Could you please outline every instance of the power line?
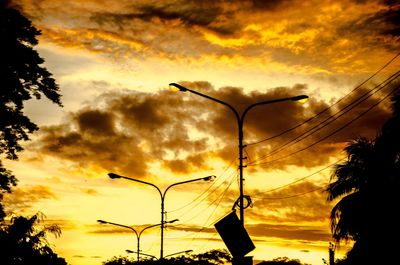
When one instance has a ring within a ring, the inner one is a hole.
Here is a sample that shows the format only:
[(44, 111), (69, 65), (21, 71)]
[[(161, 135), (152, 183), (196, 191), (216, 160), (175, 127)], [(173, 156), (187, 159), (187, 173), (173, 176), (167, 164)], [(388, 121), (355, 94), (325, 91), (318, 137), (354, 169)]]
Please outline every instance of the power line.
[(293, 198), (303, 196), (310, 193), (324, 189), (328, 187), (328, 184), (325, 185), (305, 192), (304, 192), (292, 195), (285, 196), (281, 197), (254, 197), (254, 198), (262, 200), (277, 200)]
[[(189, 219), (185, 220), (185, 223), (192, 220), (201, 214), (210, 207), (211, 207), (220, 197), (222, 201), (222, 199), (225, 195), (225, 194), (229, 188), (233, 183), (237, 176), (237, 170), (236, 173), (235, 171), (236, 175), (235, 177), (232, 177), (235, 174), (231, 174), (232, 180), (230, 181), (225, 189), (222, 193), (222, 194), (218, 196), (215, 200), (208, 204), (208, 206), (204, 209), (203, 209), (198, 213), (194, 216), (193, 216)], [(179, 218), (180, 218), (187, 214), (190, 210), (194, 209), (194, 207), (187, 211), (178, 217)], [(220, 186), (216, 187), (218, 188), (219, 187), (223, 184), (222, 182)], [(219, 204), (220, 203), (216, 204), (219, 205)], [(214, 191), (215, 192), (216, 188)], [(177, 226), (179, 226), (178, 224)]]
[[(185, 208), (192, 204), (199, 199), (211, 189), (217, 182), (218, 181), (214, 181), (210, 186), (194, 199), (188, 203), (178, 208), (168, 211), (168, 213), (176, 212)], [(221, 178), (228, 170), (236, 159), (236, 156), (230, 163), (223, 171), (220, 175)], [(207, 196), (205, 196), (202, 200), (197, 203), (196, 204), (195, 206), (190, 209), (189, 210), (189, 211), (205, 200), (206, 197), (207, 199)], [(209, 193), (211, 193), (218, 189), (224, 182), (228, 177), (226, 177), (225, 180), (212, 191)], [(231, 174), (230, 176), (232, 176)]]
[(376, 86), (371, 90), (365, 93), (361, 96), (352, 102), (347, 105), (342, 109), (327, 118), (318, 124), (309, 129), (305, 132), (299, 135), (285, 143), (276, 149), (265, 155), (255, 160), (257, 161), (261, 161), (277, 153), (282, 151), (295, 144), (301, 141), (327, 126), (350, 111), (375, 94), (384, 88), (400, 76), (400, 71), (398, 71), (381, 83)]
[(286, 155), (270, 161), (257, 163), (254, 163), (248, 166), (253, 166), (266, 164), (275, 162), (289, 157), (308, 149), (323, 141), (327, 139), (331, 136), (335, 134), (343, 129), (360, 118), (366, 114), (383, 101), (385, 100), (395, 92), (399, 87), (400, 86), (397, 86), (389, 92), (386, 96), (370, 107), (368, 109), (346, 123), (342, 126), (330, 133), (324, 137), (305, 147), (294, 152), (290, 153)]
[(253, 195), (251, 197), (264, 194), (278, 190), (291, 186), (296, 183), (300, 182), (313, 176), (318, 174), (327, 169), (330, 168), (335, 165), (347, 158), (341, 158), (335, 162), (313, 173), (298, 179), (294, 181), (284, 185), (274, 188), (267, 190), (263, 192), (257, 193)]
[(293, 127), (286, 130), (276, 135), (251, 143), (247, 143), (247, 146), (251, 146), (276, 138), (294, 130), (309, 122), (317, 117), (321, 115), (339, 103), (348, 96), (357, 90), (374, 77), (389, 65), (398, 57), (400, 56), (400, 52), (399, 52), (390, 60), (383, 66), (379, 69), (372, 75), (357, 86), (347, 94), (331, 105), (321, 111), (314, 116)]
[[(184, 235), (186, 236), (171, 238), (174, 239), (178, 239), (187, 238), (193, 235), (193, 236), (190, 241), (186, 246), (185, 248), (188, 248), (189, 244), (191, 244), (196, 237), (196, 235), (200, 233), (205, 229), (210, 227), (215, 221), (211, 222), (210, 224), (206, 225), (209, 221), (211, 217), (212, 217), (222, 201), (223, 197), (224, 198), (228, 191), (230, 187), (233, 183), (235, 178), (233, 178), (233, 179), (226, 188), (221, 195), (218, 196), (213, 202), (209, 204), (209, 206), (211, 205), (219, 199), (219, 200), (211, 214), (208, 217), (199, 230), (191, 233), (188, 235)], [(238, 175), (239, 174), (236, 174), (236, 178)]]

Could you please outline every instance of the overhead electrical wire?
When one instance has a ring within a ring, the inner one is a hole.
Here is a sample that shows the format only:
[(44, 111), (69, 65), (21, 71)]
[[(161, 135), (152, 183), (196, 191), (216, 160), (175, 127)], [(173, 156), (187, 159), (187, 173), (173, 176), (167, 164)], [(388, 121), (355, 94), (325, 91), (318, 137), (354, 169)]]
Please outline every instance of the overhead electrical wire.
[(285, 196), (279, 197), (253, 197), (253, 198), (261, 200), (277, 200), (288, 199), (303, 196), (307, 194), (312, 193), (316, 191), (322, 190), (327, 188), (328, 187), (328, 183), (327, 185), (321, 186), (317, 188), (304, 192), (292, 195)]
[[(226, 192), (236, 179), (237, 177), (237, 170), (236, 172), (235, 171), (236, 175), (235, 177), (232, 177), (235, 174), (231, 174), (230, 178), (231, 176), (232, 178), (231, 180), (228, 184), (227, 182), (227, 186), (223, 192), (213, 201), (208, 204), (206, 208), (202, 209), (197, 214), (193, 216), (189, 219), (184, 220), (184, 223), (188, 223), (187, 222), (192, 220), (201, 214), (206, 210), (212, 206), (219, 198), (223, 198), (224, 197)], [(176, 218), (180, 219), (184, 216), (187, 215), (190, 210), (194, 209), (194, 207), (187, 211)], [(225, 182), (220, 185), (219, 184), (218, 188), (224, 184)], [(212, 192), (214, 193), (216, 189)], [(205, 197), (204, 201), (206, 199)], [(178, 224), (177, 226), (179, 226)]]
[(340, 131), (366, 114), (383, 101), (385, 100), (395, 92), (398, 90), (399, 86), (396, 86), (395, 88), (390, 91), (387, 95), (377, 102), (361, 113), (357, 116), (327, 135), (323, 137), (311, 144), (305, 147), (293, 152), (270, 161), (264, 162), (254, 163), (250, 165), (249, 163), (249, 166), (253, 166), (267, 164), (275, 162), (289, 157), (304, 151), (327, 139), (331, 136), (335, 134)]
[(324, 171), (332, 167), (347, 158), (341, 158), (335, 162), (324, 167), (311, 174), (305, 176), (295, 180), (291, 182), (281, 186), (267, 190), (263, 192), (255, 193), (257, 194), (252, 195), (252, 197), (268, 193), (285, 188), (293, 185), (297, 183), (307, 179)]
[[(229, 184), (225, 189), (214, 201), (209, 204), (208, 208), (212, 205), (217, 201), (219, 202), (215, 205), (215, 207), (211, 213), (203, 224), (199, 229), (199, 230), (183, 236), (179, 237), (167, 238), (170, 239), (179, 239), (191, 237), (191, 241), (187, 244), (189, 244), (195, 239), (197, 234), (201, 233), (204, 229), (208, 228), (214, 223), (212, 222), (208, 224), (207, 224), (216, 211), (223, 199), (226, 195), (229, 190), (230, 187), (233, 183), (235, 178), (233, 178)], [(192, 218), (188, 220), (184, 221), (186, 222), (191, 220), (198, 216), (199, 215), (197, 215)], [(177, 226), (184, 226), (182, 225), (174, 225)], [(236, 174), (237, 178), (238, 174)]]
[(316, 114), (308, 119), (300, 123), (295, 126), (288, 129), (276, 135), (254, 142), (250, 143), (246, 143), (247, 146), (251, 146), (276, 138), (294, 130), (298, 128), (316, 118), (324, 113), (339, 103), (344, 99), (360, 88), (374, 77), (388, 66), (396, 59), (400, 56), (400, 52), (395, 55), (395, 56), (379, 69), (372, 75), (361, 83), (348, 93), (337, 101)]
[(305, 132), (299, 135), (285, 143), (276, 149), (263, 156), (254, 160), (256, 161), (261, 161), (277, 153), (282, 151), (295, 144), (299, 142), (327, 126), (353, 109), (369, 98), (375, 94), (380, 91), (392, 82), (396, 80), (400, 75), (400, 71), (398, 71), (387, 79), (381, 83), (376, 86), (371, 90), (361, 96), (334, 114), (330, 116), (323, 121), (309, 129)]
[[(217, 182), (218, 181), (214, 181), (210, 186), (199, 195), (188, 203), (175, 209), (171, 210), (168, 211), (168, 213), (176, 212), (185, 208), (189, 206), (198, 200), (210, 190)], [(219, 179), (227, 172), (232, 165), (233, 163), (236, 159), (236, 156), (230, 163), (223, 171), (220, 175)], [(210, 193), (211, 193), (218, 189), (228, 177), (226, 177), (221, 183), (220, 185), (213, 189)], [(208, 197), (206, 196), (204, 196), (204, 198), (199, 202), (195, 204), (197, 205), (203, 201)]]

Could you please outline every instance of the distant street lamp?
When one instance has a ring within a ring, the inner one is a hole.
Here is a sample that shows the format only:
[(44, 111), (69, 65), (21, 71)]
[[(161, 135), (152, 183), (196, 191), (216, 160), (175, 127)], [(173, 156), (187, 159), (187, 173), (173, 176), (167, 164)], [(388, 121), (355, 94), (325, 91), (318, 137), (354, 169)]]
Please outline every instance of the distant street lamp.
[[(184, 250), (186, 251), (182, 251), (171, 254), (164, 256), (164, 258), (171, 256), (177, 255), (180, 254), (187, 254), (193, 251), (194, 250)], [(139, 253), (142, 255), (148, 256), (153, 258), (156, 259), (158, 259), (155, 256), (143, 253)], [(137, 252), (127, 249), (126, 252), (129, 253), (137, 253)]]
[[(137, 260), (138, 262), (140, 258), (139, 255), (141, 254), (140, 251), (140, 238), (143, 232), (148, 229), (153, 227), (160, 226), (165, 223), (173, 223), (179, 220), (177, 219), (173, 219), (175, 220), (168, 221), (158, 224), (148, 226), (144, 228), (138, 233), (133, 227), (116, 223), (106, 221), (102, 220), (98, 220), (96, 221), (102, 224), (108, 224), (125, 228), (132, 230), (135, 234), (137, 238)], [(146, 255), (148, 254), (144, 254), (142, 255)]]
[(170, 83), (169, 86), (182, 92), (189, 92), (196, 95), (200, 96), (218, 103), (223, 105), (229, 108), (234, 114), (236, 118), (238, 128), (239, 154), (239, 173), (240, 171), (239, 186), (240, 194), (239, 198), (240, 220), (244, 227), (244, 206), (243, 177), (243, 150), (245, 146), (243, 144), (243, 126), (245, 117), (249, 110), (257, 106), (286, 101), (298, 101), (303, 102), (308, 99), (309, 96), (303, 95), (292, 97), (276, 99), (267, 101), (263, 101), (252, 104), (246, 107), (240, 116), (238, 111), (234, 107), (227, 103), (223, 101), (190, 89), (176, 83)]
[(175, 183), (167, 187), (164, 192), (160, 192), (162, 191), (155, 185), (151, 183), (144, 181), (124, 176), (121, 176), (113, 173), (109, 173), (108, 176), (112, 179), (122, 178), (125, 179), (145, 184), (149, 185), (155, 188), (156, 188), (160, 195), (161, 199), (161, 225), (160, 223), (161, 229), (161, 238), (160, 255), (160, 259), (163, 259), (163, 253), (164, 233), (164, 213), (165, 215), (164, 206), (165, 196), (167, 192), (171, 187), (183, 184), (202, 180), (205, 181), (209, 181), (215, 178), (215, 176), (208, 176), (206, 177), (189, 180)]
[[(158, 259), (154, 256), (149, 254), (143, 253), (141, 251), (140, 255), (148, 256), (149, 257), (153, 258), (157, 260)], [(140, 252), (134, 251), (127, 249), (126, 251), (128, 254), (133, 253), (137, 253), (140, 254), (138, 253)]]
[(186, 251), (182, 251), (171, 254), (164, 256), (165, 257), (163, 258), (168, 257), (180, 254), (188, 254), (194, 251), (192, 250), (184, 250)]

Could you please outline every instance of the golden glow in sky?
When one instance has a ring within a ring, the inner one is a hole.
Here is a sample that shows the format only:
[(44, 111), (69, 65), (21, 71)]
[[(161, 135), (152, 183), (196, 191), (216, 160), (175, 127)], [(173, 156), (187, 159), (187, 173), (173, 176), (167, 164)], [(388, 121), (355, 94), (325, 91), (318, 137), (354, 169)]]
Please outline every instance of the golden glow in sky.
[[(253, 207), (245, 210), (246, 227), (257, 248), (252, 253), (254, 260), (268, 260), (283, 256), (300, 259), (303, 263), (319, 264), (328, 257), (330, 204), (326, 201), (325, 189), (331, 174), (330, 166), (343, 157), (342, 150), (348, 140), (359, 135), (374, 137), (389, 114), (388, 101), (383, 101), (370, 111), (363, 113), (391, 91), (383, 88), (344, 114), (340, 112), (361, 95), (368, 92), (398, 69), (400, 60), (395, 60), (360, 88), (354, 89), (392, 59), (399, 52), (399, 5), (392, 1), (377, 0), (371, 1), (296, 1), (292, 0), (196, 1), (173, 0), (103, 1), (16, 0), (12, 1), (42, 32), (37, 49), (60, 86), (64, 108), (60, 109), (43, 100), (29, 102), (25, 108), (27, 113), (41, 128), (26, 145), (19, 161), (3, 161), (20, 181), (14, 192), (5, 198), (8, 213), (31, 215), (41, 210), (47, 217), (47, 222), (58, 224), (62, 230), (62, 237), (50, 239), (56, 251), (72, 265), (100, 264), (114, 256), (125, 255), (125, 249), (136, 250), (136, 239), (131, 230), (97, 223), (98, 219), (130, 226), (140, 229), (160, 222), (160, 198), (154, 187), (122, 179), (108, 179), (107, 174), (111, 172), (156, 184), (162, 190), (176, 182), (213, 175), (217, 177), (213, 182), (193, 182), (171, 188), (166, 195), (166, 220), (180, 219), (165, 230), (165, 255), (192, 248), (195, 253), (225, 247), (213, 224), (230, 211), (239, 194), (238, 181), (237, 127), (234, 117), (228, 108), (188, 92), (172, 92), (167, 85), (174, 82), (229, 103), (240, 111), (254, 102), (306, 94), (310, 97), (307, 103), (285, 102), (256, 107), (246, 117), (244, 129), (245, 153), (245, 193), (252, 197)], [(160, 245), (160, 229), (156, 227), (145, 232), (141, 239), (141, 251), (158, 257)], [(337, 117), (325, 126), (320, 126), (328, 117)], [(344, 248), (338, 251), (339, 256), (344, 253)]]

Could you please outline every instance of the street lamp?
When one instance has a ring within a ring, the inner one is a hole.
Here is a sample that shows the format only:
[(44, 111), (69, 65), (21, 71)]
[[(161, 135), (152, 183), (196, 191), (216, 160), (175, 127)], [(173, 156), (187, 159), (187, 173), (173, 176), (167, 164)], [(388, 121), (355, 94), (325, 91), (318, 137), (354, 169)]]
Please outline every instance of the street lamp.
[(144, 181), (124, 176), (121, 176), (114, 173), (109, 173), (108, 176), (112, 179), (122, 178), (125, 179), (145, 184), (149, 185), (153, 187), (158, 191), (161, 198), (161, 225), (160, 223), (161, 229), (161, 238), (160, 255), (160, 259), (163, 259), (163, 252), (164, 232), (164, 215), (165, 213), (164, 208), (164, 204), (165, 196), (167, 192), (171, 187), (183, 184), (202, 180), (205, 181), (209, 181), (215, 178), (215, 176), (208, 176), (206, 177), (189, 180), (175, 183), (167, 187), (163, 193), (156, 185), (155, 185), (151, 183)]
[[(154, 256), (149, 254), (144, 253), (140, 253), (140, 255), (148, 256), (149, 257), (153, 258), (157, 260), (158, 259)], [(139, 252), (133, 251), (128, 249), (125, 251), (129, 254), (134, 253), (138, 253), (139, 255)]]
[(167, 257), (176, 255), (184, 253), (182, 254), (188, 254), (194, 251), (192, 250), (184, 250), (186, 251), (182, 251), (171, 254), (165, 256), (164, 258)]
[[(106, 221), (102, 220), (98, 220), (96, 221), (102, 224), (108, 224), (125, 228), (132, 230), (135, 234), (137, 238), (137, 261), (139, 261), (140, 247), (140, 238), (143, 232), (148, 229), (153, 227), (160, 226), (165, 223), (173, 223), (180, 220), (177, 219), (174, 219), (174, 220), (162, 222), (163, 223), (148, 226), (144, 228), (138, 233), (133, 227), (120, 224)], [(147, 254), (142, 254), (145, 255)]]
[[(171, 254), (164, 256), (164, 258), (171, 256), (172, 256), (184, 253), (185, 254), (191, 253), (194, 250), (184, 250), (186, 251), (182, 251)], [(148, 256), (153, 258), (156, 259), (158, 259), (155, 256), (143, 253), (139, 253), (142, 255)], [(134, 253), (138, 253), (136, 252), (128, 249), (125, 251), (129, 254)]]
[(304, 95), (296, 96), (295, 97), (281, 98), (267, 101), (263, 101), (251, 104), (245, 108), (241, 115), (239, 113), (234, 107), (227, 103), (223, 101), (201, 93), (190, 89), (176, 83), (170, 83), (169, 86), (175, 90), (183, 92), (189, 92), (208, 99), (223, 105), (227, 107), (234, 113), (237, 123), (238, 128), (239, 154), (239, 171), (240, 175), (239, 180), (239, 186), (240, 194), (239, 199), (240, 219), (243, 226), (244, 226), (244, 206), (243, 177), (243, 150), (245, 146), (243, 144), (243, 125), (246, 114), (253, 108), (260, 105), (264, 105), (274, 103), (285, 101), (296, 101), (303, 102), (307, 100), (308, 96)]

